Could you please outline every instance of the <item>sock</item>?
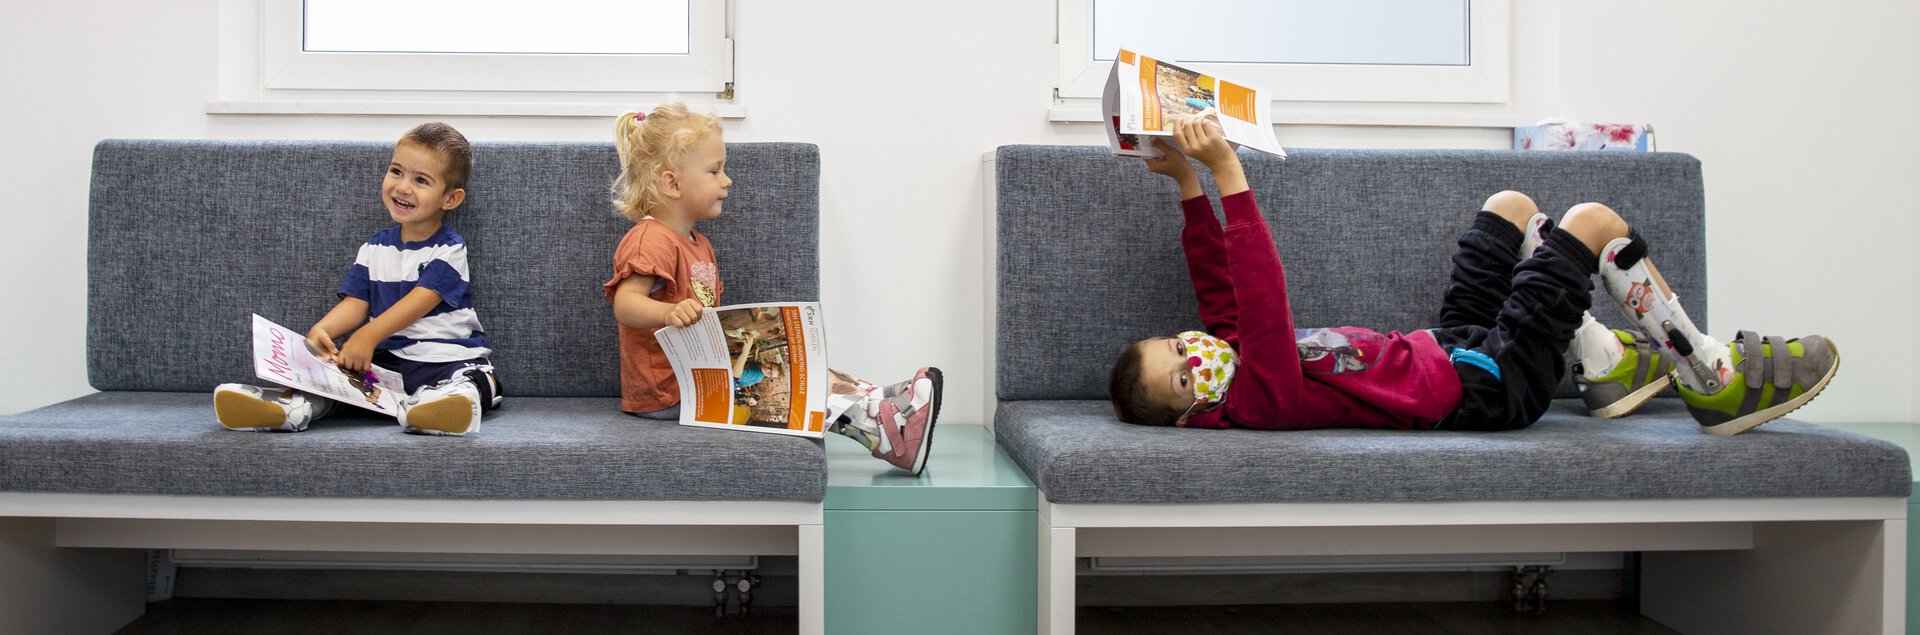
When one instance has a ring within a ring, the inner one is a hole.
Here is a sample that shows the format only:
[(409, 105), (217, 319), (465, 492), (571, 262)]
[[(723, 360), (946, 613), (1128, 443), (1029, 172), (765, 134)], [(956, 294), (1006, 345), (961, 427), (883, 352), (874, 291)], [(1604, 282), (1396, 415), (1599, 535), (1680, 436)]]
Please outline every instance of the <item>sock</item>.
[(336, 403), (331, 399), (315, 395), (306, 395), (302, 393), (297, 393), (309, 403), (309, 414), (306, 424), (318, 420), (333, 413)]
[(1597, 379), (1611, 372), (1624, 356), (1624, 345), (1615, 333), (1600, 323), (1589, 313), (1583, 313), (1581, 325), (1575, 330), (1573, 342), (1568, 352), (1581, 367), (1583, 376), (1589, 379)]

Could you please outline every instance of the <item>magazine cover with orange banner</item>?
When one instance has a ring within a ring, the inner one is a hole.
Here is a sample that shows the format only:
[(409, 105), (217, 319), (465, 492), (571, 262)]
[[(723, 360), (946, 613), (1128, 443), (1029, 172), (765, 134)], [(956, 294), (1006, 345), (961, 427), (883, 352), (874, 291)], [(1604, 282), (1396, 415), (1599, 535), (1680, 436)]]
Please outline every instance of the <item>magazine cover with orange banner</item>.
[(681, 388), (681, 425), (742, 430), (822, 438), (828, 384), (824, 332), (818, 303), (763, 303), (708, 308), (700, 321), (686, 327), (663, 327), (654, 333), (671, 363)]
[(1159, 151), (1152, 146), (1150, 137), (1171, 135), (1164, 130), (1174, 118), (1185, 116), (1204, 117), (1216, 122), (1228, 142), (1285, 158), (1286, 154), (1274, 134), (1271, 122), (1269, 97), (1264, 97), (1255, 89), (1121, 48), (1106, 84), (1102, 104), (1111, 149), (1118, 156), (1158, 157)]

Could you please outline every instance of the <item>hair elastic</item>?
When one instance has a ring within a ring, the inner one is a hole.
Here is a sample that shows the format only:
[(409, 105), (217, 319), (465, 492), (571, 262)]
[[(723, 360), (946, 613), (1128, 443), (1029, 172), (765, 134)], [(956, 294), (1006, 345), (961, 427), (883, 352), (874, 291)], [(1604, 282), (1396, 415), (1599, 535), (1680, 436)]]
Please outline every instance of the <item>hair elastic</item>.
[(636, 122), (641, 122), (646, 118), (646, 114), (643, 112), (635, 112), (633, 116)]

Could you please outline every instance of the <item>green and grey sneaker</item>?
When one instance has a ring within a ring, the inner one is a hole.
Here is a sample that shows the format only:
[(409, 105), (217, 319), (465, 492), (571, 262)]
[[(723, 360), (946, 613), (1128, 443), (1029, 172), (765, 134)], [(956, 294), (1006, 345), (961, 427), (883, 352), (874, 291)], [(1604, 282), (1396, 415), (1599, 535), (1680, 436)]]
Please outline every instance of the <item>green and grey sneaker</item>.
[(1808, 402), (1824, 389), (1837, 372), (1839, 359), (1836, 347), (1823, 336), (1813, 335), (1791, 340), (1776, 336), (1762, 337), (1752, 331), (1741, 331), (1731, 344), (1733, 374), (1724, 383), (1725, 389), (1711, 395), (1701, 395), (1680, 384), (1678, 389), (1690, 412), (1706, 432), (1722, 436), (1738, 434), (1788, 413)]
[(1633, 333), (1618, 329), (1610, 330), (1620, 341), (1624, 350), (1621, 359), (1606, 373), (1598, 378), (1588, 378), (1577, 364), (1573, 374), (1575, 383), (1585, 404), (1592, 416), (1609, 419), (1627, 416), (1672, 384), (1674, 366), (1669, 356), (1663, 355), (1655, 343), (1636, 338)]

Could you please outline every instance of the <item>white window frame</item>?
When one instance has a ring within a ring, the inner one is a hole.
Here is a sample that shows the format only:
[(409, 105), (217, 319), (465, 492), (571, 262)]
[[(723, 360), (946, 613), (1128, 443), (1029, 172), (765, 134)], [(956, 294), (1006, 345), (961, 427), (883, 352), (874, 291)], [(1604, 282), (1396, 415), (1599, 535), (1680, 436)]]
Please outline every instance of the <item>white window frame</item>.
[(727, 36), (727, 1), (689, 0), (689, 55), (560, 55), (324, 53), (303, 50), (303, 0), (261, 0), (261, 87), (267, 90), (473, 91), (524, 92), (724, 92), (733, 79), (732, 41)]
[[(1194, 66), (1258, 87), (1275, 96), (1277, 101), (1300, 102), (1344, 102), (1506, 104), (1512, 99), (1511, 82), (1512, 0), (1469, 0), (1469, 64), (1465, 66), (1422, 66), (1310, 64), (1251, 64), (1207, 63)], [(1096, 58), (1115, 54), (1111, 51), (1097, 54), (1093, 49), (1093, 0), (1058, 0), (1057, 44), (1058, 70), (1057, 99), (1098, 99), (1113, 62)]]

